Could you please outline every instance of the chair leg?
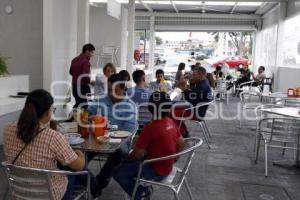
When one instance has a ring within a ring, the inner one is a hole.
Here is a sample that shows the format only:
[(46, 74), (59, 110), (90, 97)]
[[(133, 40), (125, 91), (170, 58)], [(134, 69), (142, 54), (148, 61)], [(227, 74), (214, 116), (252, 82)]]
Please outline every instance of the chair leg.
[(208, 136), (207, 136), (203, 126), (203, 123), (199, 123), (203, 136), (208, 147), (209, 150), (210, 148), (210, 146)]
[(261, 135), (259, 134), (256, 141), (255, 156), (254, 162), (257, 163), (259, 152), (260, 147)]
[(211, 137), (211, 135), (205, 120), (203, 120), (204, 127), (206, 130), (207, 134), (209, 137), (210, 139)]
[(285, 152), (286, 148), (285, 150), (286, 144), (286, 142), (284, 142), (283, 146), (284, 144), (284, 147), (282, 151), (282, 156), (286, 155), (285, 154)]
[(189, 196), (191, 200), (194, 200), (191, 190), (188, 183), (186, 179), (184, 179), (184, 182), (188, 192)]
[(266, 140), (265, 141), (265, 175), (267, 178), (268, 174), (268, 154), (267, 150), (268, 146)]
[(176, 191), (174, 189), (173, 191), (173, 195), (174, 193), (175, 200), (179, 200), (179, 197)]

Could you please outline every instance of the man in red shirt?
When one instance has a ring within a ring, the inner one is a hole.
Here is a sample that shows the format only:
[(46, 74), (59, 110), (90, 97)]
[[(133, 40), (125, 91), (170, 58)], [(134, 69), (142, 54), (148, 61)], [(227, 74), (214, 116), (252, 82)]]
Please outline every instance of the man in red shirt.
[[(90, 92), (90, 88), (89, 84), (91, 84), (90, 75), (90, 67), (91, 69), (90, 59), (93, 55), (95, 50), (95, 47), (91, 44), (87, 44), (83, 46), (81, 54), (72, 60), (71, 65), (69, 72), (72, 77), (72, 93), (75, 99), (76, 104), (75, 102), (74, 108), (76, 108), (81, 105), (80, 104), (84, 103), (86, 104), (87, 103), (86, 94)], [(88, 105), (84, 105), (81, 107), (86, 108), (87, 106)]]
[[(149, 124), (145, 126), (138, 139), (132, 152), (125, 158), (126, 162), (115, 168), (113, 174), (114, 179), (118, 182), (128, 195), (132, 195), (133, 190), (135, 183), (135, 178), (138, 172), (141, 158), (150, 159), (166, 156), (177, 153), (182, 150), (184, 146), (184, 142), (176, 124), (172, 119), (168, 117), (172, 104), (169, 96), (164, 92), (155, 92), (150, 96), (148, 108), (153, 117), (153, 121)], [(156, 162), (151, 164), (146, 164), (142, 171), (141, 177), (152, 180), (160, 181), (167, 177), (171, 172), (173, 167), (174, 159)], [(143, 197), (148, 197), (152, 194), (148, 187), (140, 185), (137, 190), (135, 200), (139, 200)]]

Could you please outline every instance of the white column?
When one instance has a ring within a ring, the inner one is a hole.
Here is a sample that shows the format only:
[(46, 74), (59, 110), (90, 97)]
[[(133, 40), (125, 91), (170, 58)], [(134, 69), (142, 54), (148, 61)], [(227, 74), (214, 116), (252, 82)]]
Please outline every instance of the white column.
[(127, 64), (126, 68), (129, 72), (131, 74), (133, 70), (133, 64), (134, 46), (134, 38), (135, 20), (135, 0), (129, 0), (128, 7), (128, 37), (127, 54)]
[(155, 16), (151, 16), (150, 19), (150, 27), (149, 44), (149, 70), (153, 71), (154, 65), (154, 56), (155, 40)]
[(281, 61), (282, 60), (281, 57), (282, 56), (280, 50), (281, 52), (282, 46), (284, 44), (282, 44), (284, 29), (284, 21), (287, 15), (287, 2), (280, 2), (279, 7), (279, 17), (277, 33), (276, 58), (275, 66), (276, 68), (275, 70), (276, 74), (274, 78), (274, 91), (277, 91), (279, 87), (280, 84), (278, 80), (279, 80), (279, 76), (278, 67), (282, 64)]
[(81, 53), (83, 45), (89, 42), (89, 17), (90, 19), (89, 12), (89, 0), (77, 0), (78, 2), (78, 7), (77, 12), (78, 16), (77, 29), (77, 54)]
[(126, 69), (127, 59), (127, 52), (128, 39), (127, 41), (128, 33), (128, 29), (127, 25), (128, 19), (128, 9), (124, 6), (122, 6), (122, 10), (121, 27), (121, 39), (120, 54), (121, 60), (120, 58), (119, 64), (121, 69)]

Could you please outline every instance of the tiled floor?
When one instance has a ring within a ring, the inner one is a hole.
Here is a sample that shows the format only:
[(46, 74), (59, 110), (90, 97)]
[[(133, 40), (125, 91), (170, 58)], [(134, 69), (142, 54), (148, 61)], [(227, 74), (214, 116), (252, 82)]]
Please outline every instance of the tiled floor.
[[(253, 159), (253, 145), (255, 132), (248, 129), (238, 127), (239, 122), (236, 120), (226, 120), (217, 119), (208, 121), (208, 126), (212, 134), (211, 145), (211, 150), (207, 149), (205, 144), (198, 150), (194, 158), (188, 178), (193, 193), (196, 200), (292, 200), (300, 200), (300, 169), (290, 168), (284, 168), (272, 165), (270, 160), (269, 177), (265, 179), (264, 172), (263, 151), (261, 150), (258, 164), (254, 164)], [(104, 192), (101, 199), (106, 200), (116, 200), (123, 199), (123, 193), (120, 187), (112, 180), (109, 186)], [(226, 116), (234, 116), (236, 112), (236, 105), (237, 99), (231, 98), (229, 105), (222, 103)], [(161, 189), (156, 189), (152, 199), (159, 200), (165, 200), (172, 199), (171, 193)], [(3, 172), (0, 172), (0, 199), (2, 199), (6, 187)], [(281, 150), (274, 149), (270, 151), (270, 159), (282, 159)], [(98, 169), (98, 163), (91, 163), (90, 167), (96, 172)], [(184, 189), (182, 189), (181, 199), (189, 199)], [(285, 158), (291, 158), (292, 152), (287, 152)], [(193, 135), (201, 135), (200, 133), (194, 132)], [(0, 159), (3, 160), (3, 154)]]

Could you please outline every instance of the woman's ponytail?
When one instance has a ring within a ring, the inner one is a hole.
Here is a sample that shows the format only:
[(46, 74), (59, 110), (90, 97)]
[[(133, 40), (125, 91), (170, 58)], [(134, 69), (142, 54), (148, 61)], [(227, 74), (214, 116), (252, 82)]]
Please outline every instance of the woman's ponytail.
[(43, 115), (44, 114), (49, 111), (50, 108), (53, 103), (53, 99), (51, 95), (47, 91), (40, 89), (41, 90), (36, 90), (30, 93), (26, 100), (25, 105), (22, 111), (17, 124), (17, 136), (21, 139), (22, 139), (24, 143), (28, 143), (32, 141), (32, 140), (38, 133), (40, 125), (39, 123), (40, 119)]

